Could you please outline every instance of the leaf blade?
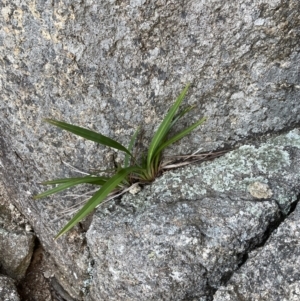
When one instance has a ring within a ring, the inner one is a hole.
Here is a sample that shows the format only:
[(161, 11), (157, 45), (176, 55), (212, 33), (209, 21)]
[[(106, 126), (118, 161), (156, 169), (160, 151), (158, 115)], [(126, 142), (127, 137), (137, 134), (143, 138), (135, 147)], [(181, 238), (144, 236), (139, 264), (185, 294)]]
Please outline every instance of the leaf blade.
[(177, 121), (190, 111), (193, 109), (194, 109), (195, 106), (189, 106), (187, 107), (183, 110), (181, 111), (176, 115), (174, 117), (170, 125), (169, 131), (177, 122)]
[(197, 127), (204, 123), (205, 122), (207, 118), (205, 117), (204, 117), (197, 122), (190, 126), (186, 128), (182, 131), (177, 134), (161, 145), (157, 150), (157, 154), (159, 154), (164, 149), (175, 142), (181, 139), (187, 135)]
[(96, 142), (100, 144), (114, 148), (124, 152), (130, 155), (131, 157), (131, 154), (128, 149), (123, 146), (123, 145), (112, 139), (99, 133), (90, 130), (77, 126), (64, 122), (52, 119), (47, 118), (43, 120), (50, 124), (56, 126), (60, 128), (68, 131), (74, 134), (84, 138), (91, 141)]
[(55, 238), (56, 239), (68, 231), (85, 217), (98, 205), (106, 198), (108, 194), (114, 190), (126, 177), (130, 173), (139, 170), (140, 168), (134, 166), (122, 169), (104, 184), (86, 203), (79, 211), (58, 233)]
[(148, 168), (149, 168), (154, 155), (155, 151), (162, 140), (166, 135), (170, 127), (172, 120), (185, 96), (190, 85), (188, 84), (181, 93), (163, 120), (155, 134), (152, 139), (148, 150), (147, 163)]
[[(129, 152), (132, 153), (132, 150), (134, 146), (136, 139), (140, 129), (140, 127), (138, 127), (131, 139), (128, 147)], [(125, 156), (124, 162), (124, 166), (125, 168), (129, 167), (129, 157), (130, 157), (128, 153), (126, 153)]]
[(69, 181), (62, 181), (65, 179), (59, 179), (45, 182), (48, 183), (45, 185), (52, 184), (62, 184), (57, 187), (53, 188), (37, 195), (32, 198), (37, 199), (38, 199), (49, 196), (49, 195), (62, 191), (79, 184), (92, 184), (96, 182), (102, 183), (102, 180), (103, 184), (99, 184), (97, 185), (102, 185), (107, 181), (103, 181), (103, 177), (85, 177), (81, 178), (69, 178)]

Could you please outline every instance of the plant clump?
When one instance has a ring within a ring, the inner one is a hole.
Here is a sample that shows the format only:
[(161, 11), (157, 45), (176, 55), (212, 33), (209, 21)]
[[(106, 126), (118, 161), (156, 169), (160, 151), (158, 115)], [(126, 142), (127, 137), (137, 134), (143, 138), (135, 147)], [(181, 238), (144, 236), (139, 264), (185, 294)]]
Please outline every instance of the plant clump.
[(100, 186), (93, 195), (72, 218), (59, 232), (56, 236), (56, 239), (68, 231), (85, 217), (97, 206), (101, 203), (109, 196), (116, 196), (122, 194), (122, 192), (128, 191), (132, 185), (150, 183), (160, 174), (163, 169), (167, 169), (174, 165), (162, 164), (162, 154), (164, 149), (187, 135), (207, 119), (204, 117), (190, 126), (170, 137), (169, 136), (170, 131), (179, 120), (193, 108), (193, 106), (189, 106), (180, 110), (178, 110), (188, 90), (189, 86), (188, 84), (171, 107), (155, 133), (149, 145), (147, 153), (139, 158), (135, 158), (132, 153), (139, 130), (138, 128), (131, 139), (128, 148), (114, 140), (99, 133), (77, 126), (60, 121), (49, 119), (45, 119), (46, 122), (84, 138), (115, 149), (125, 153), (124, 161), (122, 165), (118, 165), (113, 171), (105, 170), (110, 176), (92, 175), (81, 177), (58, 179), (43, 182), (42, 185), (57, 185), (55, 187), (35, 196), (35, 199), (42, 198), (80, 184), (90, 184)]

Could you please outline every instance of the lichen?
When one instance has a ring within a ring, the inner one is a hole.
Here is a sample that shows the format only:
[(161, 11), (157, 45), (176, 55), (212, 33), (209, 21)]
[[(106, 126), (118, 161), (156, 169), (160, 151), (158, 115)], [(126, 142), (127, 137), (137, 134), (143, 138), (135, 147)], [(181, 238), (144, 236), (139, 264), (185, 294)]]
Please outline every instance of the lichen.
[(276, 137), (271, 140), (273, 144), (279, 146), (286, 145), (298, 148), (300, 148), (300, 131), (299, 129), (295, 129), (291, 131), (284, 135), (279, 135), (281, 136)]
[[(179, 170), (168, 172), (154, 182), (151, 188), (151, 192), (162, 197), (172, 197), (174, 189), (179, 187), (183, 197), (187, 199), (196, 199), (197, 197), (206, 195), (208, 190), (213, 190), (217, 192), (223, 192), (233, 190), (246, 192), (249, 185), (256, 182), (268, 184), (268, 178), (278, 175), (284, 178), (291, 163), (290, 155), (284, 146), (294, 146), (300, 148), (300, 137), (297, 129), (286, 134), (269, 140), (269, 142), (263, 144), (258, 148), (252, 145), (245, 145), (236, 150), (232, 151), (221, 157), (216, 159), (212, 162), (206, 162), (201, 165), (194, 165)], [(283, 204), (287, 202), (288, 196), (283, 192), (279, 201)]]

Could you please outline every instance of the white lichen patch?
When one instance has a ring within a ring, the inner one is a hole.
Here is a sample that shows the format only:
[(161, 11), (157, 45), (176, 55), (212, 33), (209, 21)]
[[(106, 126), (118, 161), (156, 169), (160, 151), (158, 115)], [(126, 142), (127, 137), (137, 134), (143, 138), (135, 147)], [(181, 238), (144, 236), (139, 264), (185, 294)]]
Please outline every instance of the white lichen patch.
[(198, 185), (192, 185), (192, 186), (185, 183), (180, 188), (181, 193), (185, 196), (186, 199), (194, 199), (195, 197), (195, 195), (202, 195), (206, 194), (206, 189), (204, 188), (202, 188)]
[(247, 188), (250, 194), (254, 197), (260, 199), (267, 199), (271, 197), (272, 197), (273, 193), (269, 186), (267, 184), (259, 182), (252, 182)]
[(272, 138), (272, 143), (275, 145), (281, 146), (286, 145), (298, 148), (300, 149), (300, 131), (299, 129), (295, 129), (291, 131), (284, 135), (279, 136), (273, 139)]

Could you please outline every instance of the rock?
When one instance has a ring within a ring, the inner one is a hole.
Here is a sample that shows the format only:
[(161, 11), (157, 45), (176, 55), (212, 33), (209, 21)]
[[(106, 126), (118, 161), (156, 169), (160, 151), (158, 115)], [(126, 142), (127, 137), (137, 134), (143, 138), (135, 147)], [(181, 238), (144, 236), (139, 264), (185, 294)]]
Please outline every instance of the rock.
[(43, 162), (41, 157), (48, 156), (50, 162), (57, 162), (58, 157), (63, 157), (63, 148), (68, 158), (72, 157), (83, 166), (95, 159), (95, 147), (69, 137), (69, 146), (61, 144), (61, 134), (49, 134), (49, 127), (41, 125), (42, 117), (50, 117), (71, 121), (116, 137), (126, 144), (139, 123), (145, 125), (145, 142), (149, 140), (153, 130), (183, 86), (189, 82), (194, 83), (187, 101), (195, 105), (196, 109), (190, 119), (197, 119), (204, 115), (210, 118), (207, 123), (175, 147), (176, 153), (186, 153), (196, 150), (201, 145), (205, 151), (231, 145), (253, 136), (294, 126), (299, 122), (299, 81), (298, 77), (299, 53), (297, 49), (299, 37), (299, 20), (295, 12), (299, 12), (299, 0), (283, 1), (275, 0), (227, 2), (212, 0), (201, 3), (195, 0), (184, 3), (170, 3), (166, 0), (130, 3), (114, 1), (83, 2), (57, 1), (39, 1), (33, 6), (31, 0), (23, 0), (20, 6), (16, 0), (1, 3), (2, 14), (0, 21), (3, 25), (0, 34), (2, 40), (1, 55), (6, 58), (3, 62), (3, 103), (10, 104), (4, 106), (3, 130), (6, 137), (17, 137), (12, 142), (15, 150), (24, 158), (29, 159), (34, 155), (37, 162)]
[(299, 273), (300, 257), (300, 248), (299, 244), (300, 238), (300, 228), (299, 224), (300, 216), (300, 207), (298, 203), (295, 211), (281, 224), (271, 236), (265, 245), (249, 254), (249, 258), (243, 266), (238, 271), (234, 273), (227, 285), (219, 288), (214, 297), (214, 301), (238, 301), (245, 300), (249, 301), (260, 300), (285, 301), (296, 301), (300, 300), (300, 277)]
[[(166, 173), (152, 184), (135, 196), (128, 194), (119, 201), (112, 202), (99, 207), (87, 235), (87, 240), (94, 263), (92, 276), (91, 293), (91, 300), (211, 300), (214, 291), (226, 282), (247, 256), (248, 252), (263, 243), (273, 225), (280, 222), (283, 215), (287, 214), (300, 191), (299, 158), (300, 160), (300, 137), (298, 129), (289, 133), (270, 140), (257, 146), (245, 145), (213, 161), (198, 166), (196, 165)], [(269, 198), (260, 200), (247, 191), (252, 182), (258, 187), (267, 187), (259, 183), (268, 183)]]
[(54, 287), (51, 280), (54, 279), (53, 276), (55, 267), (46, 253), (37, 241), (34, 251), (31, 262), (27, 270), (26, 276), (23, 280), (18, 283), (18, 290), (21, 300), (54, 301), (66, 300), (67, 301), (76, 301), (71, 298), (68, 299), (61, 295)]
[(238, 266), (242, 261), (246, 250), (260, 243), (269, 224), (278, 218), (279, 213), (275, 202), (261, 203), (254, 204), (250, 199), (230, 195), (225, 195), (205, 197), (198, 200), (176, 199), (172, 202), (164, 202), (164, 198), (157, 199), (158, 203), (146, 206), (137, 206), (136, 202), (131, 202), (126, 206), (122, 201), (120, 208), (115, 204), (108, 209), (106, 213), (98, 213), (88, 233), (88, 241), (95, 261), (91, 289), (92, 300), (186, 300), (190, 298), (194, 300), (206, 300), (213, 292)]
[(7, 301), (20, 301), (20, 299), (14, 282), (12, 279), (6, 276), (2, 275), (0, 275), (0, 300)]
[[(71, 217), (64, 212), (76, 203), (71, 194), (59, 195), (45, 200), (33, 201), (32, 196), (44, 190), (39, 184), (42, 180), (78, 175), (69, 164), (84, 172), (111, 166), (110, 158), (113, 152), (44, 124), (41, 120), (46, 117), (55, 118), (90, 128), (112, 137), (127, 145), (138, 124), (143, 124), (145, 133), (140, 152), (147, 146), (154, 129), (162, 119), (170, 105), (188, 82), (193, 83), (185, 103), (194, 104), (195, 108), (183, 122), (182, 126), (205, 116), (209, 118), (207, 123), (167, 151), (168, 155), (186, 154), (197, 150), (208, 151), (235, 146), (244, 141), (279, 131), (286, 131), (299, 125), (299, 83), (298, 72), (300, 57), (298, 48), (299, 34), (299, 1), (259, 0), (234, 2), (217, 0), (202, 1), (125, 1), (15, 0), (3, 0), (0, 5), (0, 46), (1, 68), (0, 85), (1, 91), (0, 118), (0, 173), (11, 200), (32, 225), (45, 250), (51, 254), (55, 263), (55, 276), (72, 297), (79, 299), (88, 292), (93, 261), (86, 243), (85, 233), (89, 226), (89, 222), (82, 223), (56, 242), (52, 239)], [(268, 184), (276, 197), (282, 192), (283, 197), (277, 200), (283, 212), (288, 212), (290, 204), (284, 197), (289, 187), (273, 186), (259, 175), (255, 182)], [(220, 185), (222, 179), (211, 178), (211, 186)], [(84, 187), (74, 191), (77, 195), (87, 191)], [(181, 186), (192, 186), (193, 178)], [(252, 184), (243, 179), (243, 186)], [(276, 181), (281, 185), (281, 177)], [(169, 178), (177, 174), (170, 173)]]
[(27, 232), (25, 228), (28, 227), (28, 223), (20, 214), (13, 205), (9, 205), (8, 197), (2, 183), (0, 183), (0, 269), (1, 273), (7, 275), (16, 280), (20, 280), (24, 277), (31, 260), (31, 257), (33, 252), (35, 237), (32, 232)]

